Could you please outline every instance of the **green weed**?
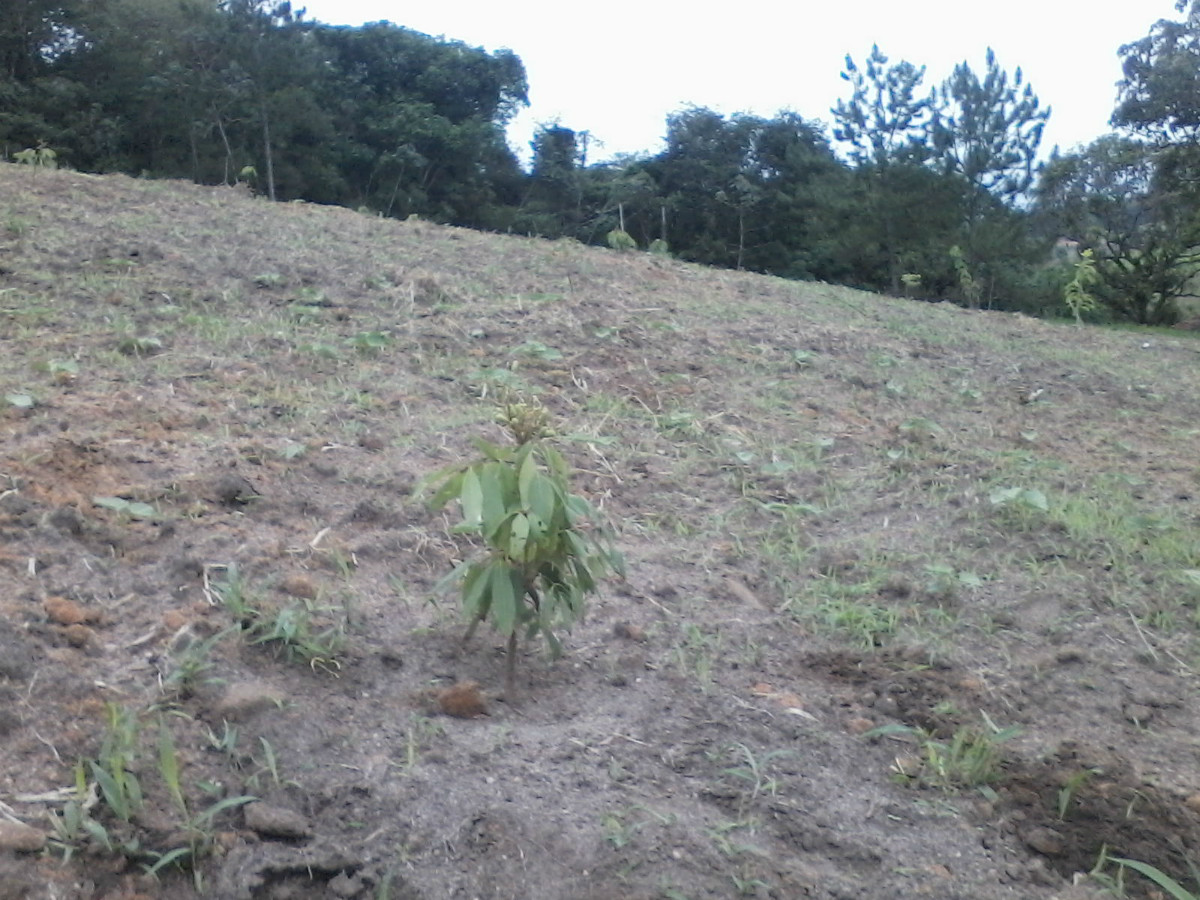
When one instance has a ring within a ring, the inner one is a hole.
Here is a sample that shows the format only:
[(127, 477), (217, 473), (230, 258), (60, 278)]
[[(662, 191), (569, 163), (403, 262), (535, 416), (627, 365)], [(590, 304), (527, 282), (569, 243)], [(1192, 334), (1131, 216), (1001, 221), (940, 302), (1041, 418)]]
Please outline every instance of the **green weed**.
[(958, 728), (948, 740), (937, 739), (930, 731), (901, 724), (886, 725), (868, 732), (863, 737), (903, 735), (915, 740), (922, 764), (916, 772), (898, 763), (895, 769), (898, 780), (908, 782), (913, 781), (949, 791), (989, 785), (1002, 778), (1003, 744), (1020, 733), (1019, 727), (998, 728), (985, 714), (983, 726), (965, 726)]
[(248, 642), (254, 645), (269, 645), (288, 660), (305, 662), (313, 669), (333, 673), (341, 668), (339, 657), (346, 644), (345, 624), (337, 618), (328, 618), (326, 614), (337, 612), (333, 607), (317, 606), (310, 600), (297, 600), (271, 610), (249, 596), (239, 569), (234, 563), (226, 567), (224, 578), (211, 586), (211, 590), (230, 614)]
[(770, 751), (758, 757), (746, 744), (739, 742), (728, 747), (726, 752), (735, 756), (739, 764), (722, 770), (724, 774), (740, 781), (749, 788), (748, 794), (743, 794), (739, 804), (739, 819), (743, 816), (747, 807), (764, 794), (774, 796), (778, 793), (779, 780), (768, 772), (771, 761), (784, 757), (794, 755), (794, 751), (783, 749)]

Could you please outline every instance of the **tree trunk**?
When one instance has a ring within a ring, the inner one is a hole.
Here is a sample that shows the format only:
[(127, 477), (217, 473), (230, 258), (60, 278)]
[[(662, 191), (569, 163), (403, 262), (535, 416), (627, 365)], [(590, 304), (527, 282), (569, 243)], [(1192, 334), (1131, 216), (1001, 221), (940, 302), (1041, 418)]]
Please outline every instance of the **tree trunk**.
[(268, 115), (264, 101), (260, 105), (260, 112), (263, 128), (263, 139), (266, 170), (267, 190), (268, 197), (272, 201), (276, 200), (272, 149)]
[(220, 113), (214, 108), (213, 111), (213, 116), (225, 150), (225, 157), (223, 182), (226, 186), (230, 184), (229, 180), (233, 157), (232, 150)]
[(743, 262), (745, 238), (745, 215), (743, 210), (739, 209), (738, 214), (739, 238), (736, 266), (737, 271), (741, 271), (743, 267)]

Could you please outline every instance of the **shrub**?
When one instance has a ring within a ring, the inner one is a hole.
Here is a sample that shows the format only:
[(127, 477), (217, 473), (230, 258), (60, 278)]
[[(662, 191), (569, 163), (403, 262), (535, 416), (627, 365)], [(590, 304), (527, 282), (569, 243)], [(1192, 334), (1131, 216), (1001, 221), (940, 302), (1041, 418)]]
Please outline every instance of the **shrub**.
[(429, 505), (439, 509), (457, 498), (463, 517), (455, 532), (478, 535), (486, 546), (480, 555), (457, 566), (444, 581), (460, 580), (463, 612), (471, 622), (463, 642), (470, 639), (479, 623), (488, 618), (499, 633), (507, 636), (506, 694), (513, 697), (518, 633), (524, 628), (527, 637), (544, 634), (552, 656), (562, 653), (555, 629), (569, 626), (584, 615), (586, 596), (597, 589), (598, 579), (609, 573), (624, 574), (623, 559), (613, 545), (611, 532), (585, 497), (571, 493), (568, 463), (552, 444), (547, 412), (539, 403), (503, 402), (498, 417), (513, 439), (516, 446), (500, 446), (481, 439), (475, 441), (481, 458), (465, 465), (454, 465), (433, 474), (425, 481), (438, 484)]
[(637, 249), (637, 242), (624, 230), (617, 228), (607, 233), (606, 239), (610, 248), (622, 252)]

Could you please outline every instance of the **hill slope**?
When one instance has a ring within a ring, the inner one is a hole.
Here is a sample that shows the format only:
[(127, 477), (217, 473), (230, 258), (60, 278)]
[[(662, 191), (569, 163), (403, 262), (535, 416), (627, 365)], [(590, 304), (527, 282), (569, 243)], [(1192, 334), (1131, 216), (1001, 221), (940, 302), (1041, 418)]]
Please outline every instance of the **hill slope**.
[[(1200, 584), (1196, 375), (1200, 346), (1191, 337), (1090, 330), (691, 266), (667, 259), (370, 218), (341, 209), (268, 204), (230, 190), (1, 166), (0, 182), (0, 394), (4, 395), (0, 506), (0, 816), (34, 826), (0, 833), (0, 866), (0, 897), (182, 897), (197, 886), (223, 897), (588, 898), (715, 897), (1086, 897), (1094, 888), (1069, 883), (1107, 848), (1183, 877), (1200, 841), (1200, 776), (1194, 764), (1196, 634)], [(557, 662), (524, 647), (518, 698), (502, 698), (503, 642), (483, 629), (465, 649), (454, 599), (432, 588), (468, 548), (412, 492), (423, 475), (470, 454), (472, 436), (495, 436), (493, 399), (505, 389), (539, 397), (554, 414), (581, 487), (616, 523), (630, 576), (605, 589)], [(478, 681), (490, 716), (441, 716), (438, 690)]]

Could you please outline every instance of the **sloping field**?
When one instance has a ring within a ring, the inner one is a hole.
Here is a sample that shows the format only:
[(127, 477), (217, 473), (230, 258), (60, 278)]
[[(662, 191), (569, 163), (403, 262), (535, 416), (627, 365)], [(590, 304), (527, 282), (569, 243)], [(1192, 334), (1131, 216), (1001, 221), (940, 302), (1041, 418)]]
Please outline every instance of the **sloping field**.
[[(1122, 876), (1129, 896), (1147, 896), (1150, 883), (1101, 856), (1139, 859), (1183, 880), (1200, 847), (1196, 680), (1200, 592), (1200, 344), (1189, 335), (1095, 330), (702, 268), (659, 257), (375, 219), (343, 209), (269, 204), (232, 190), (1, 166), (0, 190), (0, 824), (0, 898), (296, 898), (1068, 898), (1099, 897)], [(503, 697), (504, 639), (482, 627), (467, 646), (454, 596), (433, 587), (472, 548), (413, 491), (429, 472), (473, 455), (472, 437), (500, 440), (494, 402), (507, 392), (541, 400), (552, 412), (577, 485), (615, 524), (629, 576), (606, 586), (555, 661), (536, 642), (522, 647), (516, 697)]]

